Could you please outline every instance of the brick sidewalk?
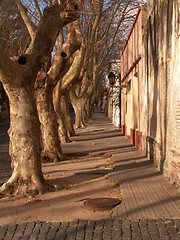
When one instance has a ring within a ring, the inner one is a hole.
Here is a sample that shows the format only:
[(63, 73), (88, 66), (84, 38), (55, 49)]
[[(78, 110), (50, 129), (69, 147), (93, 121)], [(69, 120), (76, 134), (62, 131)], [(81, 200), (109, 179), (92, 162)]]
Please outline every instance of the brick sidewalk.
[(139, 240), (154, 239), (152, 240), (176, 239), (180, 239), (180, 197), (178, 197), (175, 187), (170, 184), (165, 177), (162, 176), (148, 159), (131, 144), (127, 138), (122, 135), (119, 129), (117, 129), (103, 113), (97, 113), (90, 121), (87, 128), (77, 130), (78, 136), (72, 137), (72, 143), (68, 144), (62, 144), (63, 152), (71, 154), (80, 154), (84, 155), (89, 154), (112, 153), (115, 166), (114, 170), (109, 170), (108, 175), (110, 179), (118, 181), (121, 193), (123, 197), (122, 203), (113, 210), (112, 219), (96, 221), (85, 221), (77, 220), (76, 222), (34, 223), (29, 223), (1, 226), (0, 229), (0, 239), (17, 239), (34, 239), (41, 240), (39, 239), (79, 240), (85, 240), (89, 239), (94, 240), (109, 240), (122, 239), (126, 240), (131, 239)]
[(78, 136), (72, 138), (73, 141), (69, 149), (69, 145), (63, 145), (64, 152), (79, 153), (89, 154), (108, 153), (112, 153), (115, 169), (108, 173), (108, 177), (119, 182), (120, 189), (124, 199), (114, 212), (114, 217), (147, 218), (158, 218), (167, 217), (180, 218), (180, 196), (178, 196), (175, 186), (171, 185), (168, 181), (154, 166), (152, 161), (148, 160), (145, 155), (134, 147), (126, 137), (122, 135), (119, 129), (117, 129), (103, 113), (97, 113), (92, 119), (89, 126), (87, 128), (78, 130)]
[(108, 220), (90, 221), (86, 221), (78, 220), (75, 222), (60, 222), (48, 223), (42, 222), (34, 223), (18, 224), (8, 225), (0, 227), (0, 239), (3, 240), (45, 240), (127, 240), (131, 239), (138, 240), (170, 240), (168, 239), (176, 240), (180, 239), (180, 235), (178, 233), (180, 230), (180, 220), (164, 219), (114, 219), (106, 219)]

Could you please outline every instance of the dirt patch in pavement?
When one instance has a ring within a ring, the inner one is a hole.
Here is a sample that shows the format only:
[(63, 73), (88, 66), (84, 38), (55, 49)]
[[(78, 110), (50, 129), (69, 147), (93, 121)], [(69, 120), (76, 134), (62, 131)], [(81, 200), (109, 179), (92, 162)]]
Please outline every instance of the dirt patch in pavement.
[(50, 222), (59, 221), (72, 221), (76, 219), (96, 220), (101, 219), (105, 219), (111, 217), (112, 212), (111, 210), (103, 211), (91, 211), (87, 210), (83, 207), (86, 200), (90, 198), (117, 198), (121, 199), (119, 185), (116, 181), (111, 181), (108, 177), (108, 173), (114, 169), (114, 164), (112, 160), (111, 154), (107, 154), (98, 156), (97, 155), (77, 156), (69, 156), (70, 159), (60, 163), (43, 163), (43, 171), (45, 178), (52, 182), (56, 186), (57, 190), (53, 192), (46, 193), (31, 200), (25, 197), (14, 197), (8, 198), (8, 197), (0, 199), (0, 225), (12, 223), (17, 223), (37, 221), (46, 221)]

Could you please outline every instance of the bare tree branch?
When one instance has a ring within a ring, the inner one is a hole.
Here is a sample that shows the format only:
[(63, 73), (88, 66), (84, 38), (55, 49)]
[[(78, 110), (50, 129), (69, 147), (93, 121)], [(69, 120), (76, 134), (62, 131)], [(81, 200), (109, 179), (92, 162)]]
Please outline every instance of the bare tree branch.
[(116, 6), (114, 11), (111, 16), (110, 21), (109, 19), (108, 24), (104, 32), (101, 37), (101, 39), (99, 39), (99, 43), (97, 44), (100, 44), (106, 37), (110, 29), (110, 27), (113, 21), (115, 15), (119, 9), (119, 7), (122, 2), (122, 0), (120, 1), (119, 2)]
[(50, 69), (48, 73), (49, 78), (55, 82), (52, 84), (56, 85), (62, 74), (62, 71), (64, 75), (65, 74), (67, 62), (69, 61), (69, 59), (75, 51), (76, 51), (80, 48), (82, 41), (82, 37), (78, 24), (78, 20), (74, 21), (76, 22), (70, 23), (66, 26), (67, 31), (67, 35), (66, 40), (60, 48), (56, 53), (55, 58), (53, 65)]
[(120, 26), (124, 19), (124, 17), (126, 13), (126, 9), (128, 8), (129, 4), (131, 1), (132, 0), (128, 0), (128, 3), (127, 1), (126, 6), (123, 11), (122, 17), (121, 17), (117, 26), (115, 30), (112, 39), (111, 37), (111, 41), (106, 51), (105, 52), (104, 56), (103, 56), (98, 64), (99, 68), (100, 67), (110, 51), (112, 47), (116, 36)]
[(36, 27), (30, 20), (27, 14), (27, 9), (23, 5), (20, 0), (16, 0), (16, 3), (19, 9), (21, 15), (28, 30), (32, 40), (34, 40), (35, 36), (35, 33)]
[[(73, 21), (79, 17), (79, 13), (76, 9), (76, 8), (75, 4), (68, 4), (67, 6), (65, 1), (60, 5), (56, 4), (50, 7), (45, 9), (44, 12), (43, 16), (40, 21), (35, 38), (30, 45), (30, 46), (23, 57), (28, 59), (27, 63), (33, 68), (38, 69), (41, 67), (44, 62), (48, 60), (50, 54), (54, 46), (57, 37), (59, 32), (68, 22), (72, 22)], [(64, 15), (65, 9), (69, 10)]]
[(73, 63), (72, 64), (69, 70), (64, 76), (62, 80), (61, 85), (60, 91), (63, 92), (63, 91), (68, 89), (71, 88), (75, 81), (77, 82), (77, 78), (79, 78), (79, 74), (82, 67), (82, 64), (84, 56), (84, 47), (85, 49), (84, 43), (81, 43), (81, 49), (76, 51), (74, 55)]
[(39, 19), (41, 19), (42, 15), (39, 5), (37, 0), (33, 0), (37, 11), (38, 13)]

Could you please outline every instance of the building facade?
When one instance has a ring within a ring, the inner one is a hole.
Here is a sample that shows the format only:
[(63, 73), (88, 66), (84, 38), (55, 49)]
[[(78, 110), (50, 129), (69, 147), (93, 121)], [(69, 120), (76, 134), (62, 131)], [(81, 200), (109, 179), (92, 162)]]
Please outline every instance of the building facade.
[(121, 54), (121, 72), (122, 84), (126, 85), (126, 91), (122, 99), (122, 120), (122, 132), (129, 137), (131, 141), (137, 148), (146, 152), (150, 159), (154, 161), (156, 167), (174, 184), (178, 187), (180, 186), (180, 31), (179, 27), (180, 11), (180, 4), (178, 0), (149, 0), (148, 7), (144, 7), (140, 8), (125, 46)]
[(146, 19), (146, 7), (140, 7), (135, 20), (126, 43), (122, 52), (121, 53), (121, 85), (125, 86), (127, 87), (122, 89), (121, 100), (121, 107), (122, 111), (121, 116), (121, 129), (122, 131), (138, 149), (142, 150), (142, 130), (143, 132), (142, 125), (142, 117), (143, 119), (141, 108), (142, 110), (142, 94), (141, 90), (142, 86), (141, 87), (143, 77), (142, 72), (142, 41), (142, 37), (143, 25)]

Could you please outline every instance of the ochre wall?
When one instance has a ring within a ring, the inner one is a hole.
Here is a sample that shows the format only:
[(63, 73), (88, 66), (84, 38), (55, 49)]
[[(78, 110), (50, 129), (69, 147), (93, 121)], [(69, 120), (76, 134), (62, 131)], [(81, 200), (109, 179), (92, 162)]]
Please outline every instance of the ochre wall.
[(138, 148), (146, 152), (150, 159), (154, 161), (156, 167), (173, 183), (180, 189), (180, 97), (180, 31), (179, 27), (180, 11), (180, 3), (176, 0), (149, 0), (148, 3), (152, 5), (139, 10), (139, 11), (125, 46), (121, 54), (121, 74), (122, 84), (128, 87), (122, 95), (122, 113), (121, 117), (122, 125), (122, 131), (126, 136), (130, 137), (131, 142)]
[(143, 133), (142, 147), (154, 161), (159, 170), (162, 170), (164, 174), (174, 183), (179, 187), (180, 181), (180, 100), (180, 46), (179, 27), (178, 20), (180, 16), (180, 13), (178, 1), (174, 0), (158, 0), (149, 17), (143, 33), (143, 71), (142, 92), (144, 92), (143, 100), (142, 112), (144, 119), (142, 126)]
[(141, 124), (142, 118), (141, 114), (142, 102), (141, 84), (143, 76), (142, 75), (142, 34), (143, 26), (145, 22), (145, 16), (144, 12), (146, 12), (146, 6), (139, 8), (137, 15), (129, 35), (127, 41), (121, 54), (121, 76), (122, 82), (121, 84), (126, 86), (126, 89), (122, 89), (121, 100), (121, 125), (122, 131), (125, 135), (129, 137), (132, 143), (137, 146), (138, 149), (141, 149)]

